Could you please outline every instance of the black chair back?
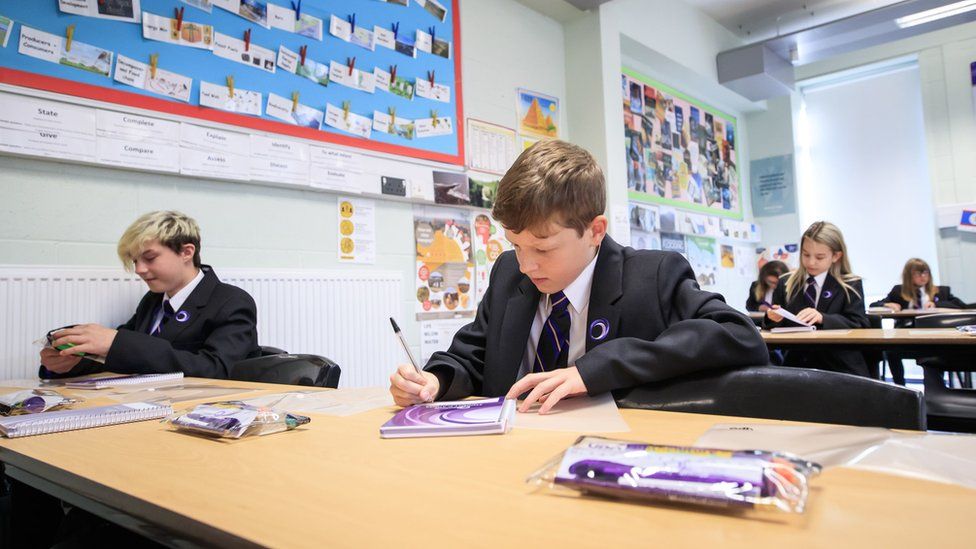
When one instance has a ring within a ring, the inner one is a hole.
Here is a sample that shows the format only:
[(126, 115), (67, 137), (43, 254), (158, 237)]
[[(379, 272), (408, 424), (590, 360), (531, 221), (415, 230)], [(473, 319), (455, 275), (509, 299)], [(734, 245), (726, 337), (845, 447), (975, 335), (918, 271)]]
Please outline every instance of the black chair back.
[(915, 328), (952, 328), (960, 326), (976, 324), (976, 311), (972, 312), (946, 313), (918, 316), (915, 320)]
[(849, 374), (803, 368), (768, 366), (758, 366), (729, 370), (708, 371), (667, 381), (644, 385), (615, 394), (620, 407), (748, 417), (919, 430), (926, 429), (926, 418), (921, 394), (912, 390)]
[[(976, 433), (976, 392), (971, 389), (952, 389), (946, 385), (946, 371), (955, 372), (976, 372), (976, 351), (961, 349), (942, 352), (937, 356), (916, 359), (924, 369), (925, 400), (930, 428), (941, 430)], [(915, 324), (916, 328), (950, 328), (966, 325), (976, 324), (976, 312), (925, 315), (918, 317)], [(961, 381), (967, 382), (969, 374), (958, 374)]]
[(334, 362), (319, 355), (282, 353), (248, 359), (238, 362), (230, 369), (229, 378), (235, 380), (293, 385), (337, 388), (341, 372), (340, 367)]

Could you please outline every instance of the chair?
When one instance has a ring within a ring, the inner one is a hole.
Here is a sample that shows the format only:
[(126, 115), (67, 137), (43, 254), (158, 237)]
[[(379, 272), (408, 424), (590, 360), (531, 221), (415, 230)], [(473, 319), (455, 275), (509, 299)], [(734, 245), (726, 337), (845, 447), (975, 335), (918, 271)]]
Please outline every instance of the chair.
[[(976, 392), (971, 389), (953, 389), (945, 384), (946, 372), (966, 372), (966, 377), (960, 376), (961, 385), (971, 385), (971, 372), (976, 371), (976, 351), (961, 351), (916, 360), (924, 369), (925, 400), (929, 425), (931, 429), (976, 433)], [(951, 328), (964, 325), (976, 324), (976, 312), (969, 314), (960, 314), (954, 313), (929, 315), (917, 317), (915, 321), (916, 328)]]
[(260, 356), (239, 361), (230, 368), (228, 379), (243, 381), (247, 381), (293, 385), (337, 388), (341, 372), (339, 365), (327, 358), (321, 356), (308, 354), (290, 354), (280, 349), (262, 346)]
[(758, 366), (738, 369), (707, 371), (666, 381), (644, 385), (615, 394), (619, 405), (624, 408), (632, 408), (814, 422), (920, 430), (926, 430), (926, 420), (922, 396), (912, 390), (849, 374), (794, 367)]

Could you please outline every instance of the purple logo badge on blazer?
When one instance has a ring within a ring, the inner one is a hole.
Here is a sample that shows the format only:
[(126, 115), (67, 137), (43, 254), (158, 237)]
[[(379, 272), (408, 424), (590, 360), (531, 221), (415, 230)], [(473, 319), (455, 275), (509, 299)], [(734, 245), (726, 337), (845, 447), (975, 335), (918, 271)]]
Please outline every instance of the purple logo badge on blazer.
[(188, 312), (184, 310), (180, 310), (182, 311), (177, 312), (175, 316), (176, 321), (183, 323), (189, 320), (190, 316)]
[(605, 339), (609, 333), (610, 326), (608, 320), (602, 318), (593, 321), (590, 325), (589, 330), (589, 335), (591, 339), (598, 341)]
[(832, 291), (826, 290), (823, 293), (822, 297), (825, 299), (830, 299), (833, 295)]
[(933, 301), (936, 302), (938, 302), (940, 298), (938, 297), (940, 296), (935, 296)]

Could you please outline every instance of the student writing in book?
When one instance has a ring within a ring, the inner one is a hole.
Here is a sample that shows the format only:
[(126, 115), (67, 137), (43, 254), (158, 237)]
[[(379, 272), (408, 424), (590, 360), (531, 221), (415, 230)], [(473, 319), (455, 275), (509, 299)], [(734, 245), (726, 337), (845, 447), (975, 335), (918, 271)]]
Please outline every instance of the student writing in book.
[(751, 284), (745, 308), (749, 311), (763, 312), (770, 308), (773, 302), (773, 293), (779, 282), (781, 276), (790, 271), (784, 262), (777, 260), (772, 260), (764, 264), (759, 270), (758, 279)]
[[(861, 279), (852, 273), (843, 236), (838, 227), (829, 222), (819, 221), (812, 224), (803, 234), (801, 244), (801, 260), (799, 268), (788, 275), (783, 276), (773, 295), (773, 307), (767, 310), (763, 324), (766, 329), (782, 325), (798, 325), (778, 315), (777, 310), (783, 308), (794, 314), (798, 319), (819, 329), (840, 329), (867, 328), (869, 324), (865, 311)], [(843, 372), (869, 377), (869, 371), (863, 356), (859, 351), (802, 351), (790, 350), (786, 354), (783, 364)]]
[(543, 402), (538, 412), (545, 413), (563, 398), (586, 394), (593, 395), (712, 368), (769, 363), (767, 349), (751, 321), (724, 303), (720, 295), (699, 290), (689, 263), (677, 253), (624, 248), (607, 236), (606, 191), (603, 173), (592, 156), (582, 148), (559, 140), (546, 140), (524, 151), (499, 183), (493, 212), (515, 249), (501, 254), (492, 271), (489, 286), (472, 322), (458, 331), (448, 351), (434, 353), (420, 374), (409, 365), (401, 365), (391, 377), (391, 391), (397, 404), (405, 406), (433, 399), (452, 400), (472, 395), (513, 397), (528, 393), (519, 410), (526, 411), (536, 402)]
[[(54, 348), (70, 343), (75, 346), (61, 351), (51, 348), (41, 350), (41, 378), (68, 377), (104, 371), (135, 374), (181, 372), (190, 377), (227, 378), (229, 366), (238, 361), (259, 354), (256, 329), (256, 309), (253, 299), (244, 290), (221, 282), (209, 266), (200, 264), (200, 228), (192, 218), (175, 211), (158, 211), (143, 215), (125, 231), (118, 243), (118, 254), (127, 270), (133, 270), (149, 287), (129, 321), (115, 329), (95, 324), (83, 324), (55, 333)], [(104, 358), (104, 364), (79, 356), (79, 352)]]
[[(923, 259), (911, 258), (905, 263), (902, 273), (902, 283), (894, 286), (886, 297), (872, 304), (871, 307), (884, 307), (897, 311), (912, 309), (955, 308), (966, 308), (966, 304), (952, 294), (949, 286), (936, 286), (932, 280), (930, 267)], [(894, 383), (905, 386), (903, 356), (897, 353), (885, 352)], [(909, 327), (914, 325), (914, 320), (909, 318), (895, 320), (895, 327)]]

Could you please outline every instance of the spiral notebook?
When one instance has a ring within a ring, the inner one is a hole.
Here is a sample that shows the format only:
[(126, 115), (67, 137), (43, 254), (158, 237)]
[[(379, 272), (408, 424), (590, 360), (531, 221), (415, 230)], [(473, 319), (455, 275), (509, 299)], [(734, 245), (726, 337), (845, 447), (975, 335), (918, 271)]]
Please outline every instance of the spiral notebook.
[(0, 434), (9, 438), (44, 434), (106, 426), (162, 418), (174, 413), (171, 406), (162, 404), (138, 402), (138, 403), (120, 404), (72, 410), (66, 410), (0, 418)]
[(86, 389), (101, 389), (122, 386), (127, 386), (158, 383), (183, 379), (184, 375), (182, 371), (177, 373), (130, 375), (103, 377), (96, 377), (66, 382), (65, 386), (69, 388)]
[(381, 438), (445, 436), (495, 434), (504, 434), (510, 430), (515, 410), (515, 401), (501, 397), (487, 399), (431, 403), (411, 406), (403, 409), (380, 428)]

